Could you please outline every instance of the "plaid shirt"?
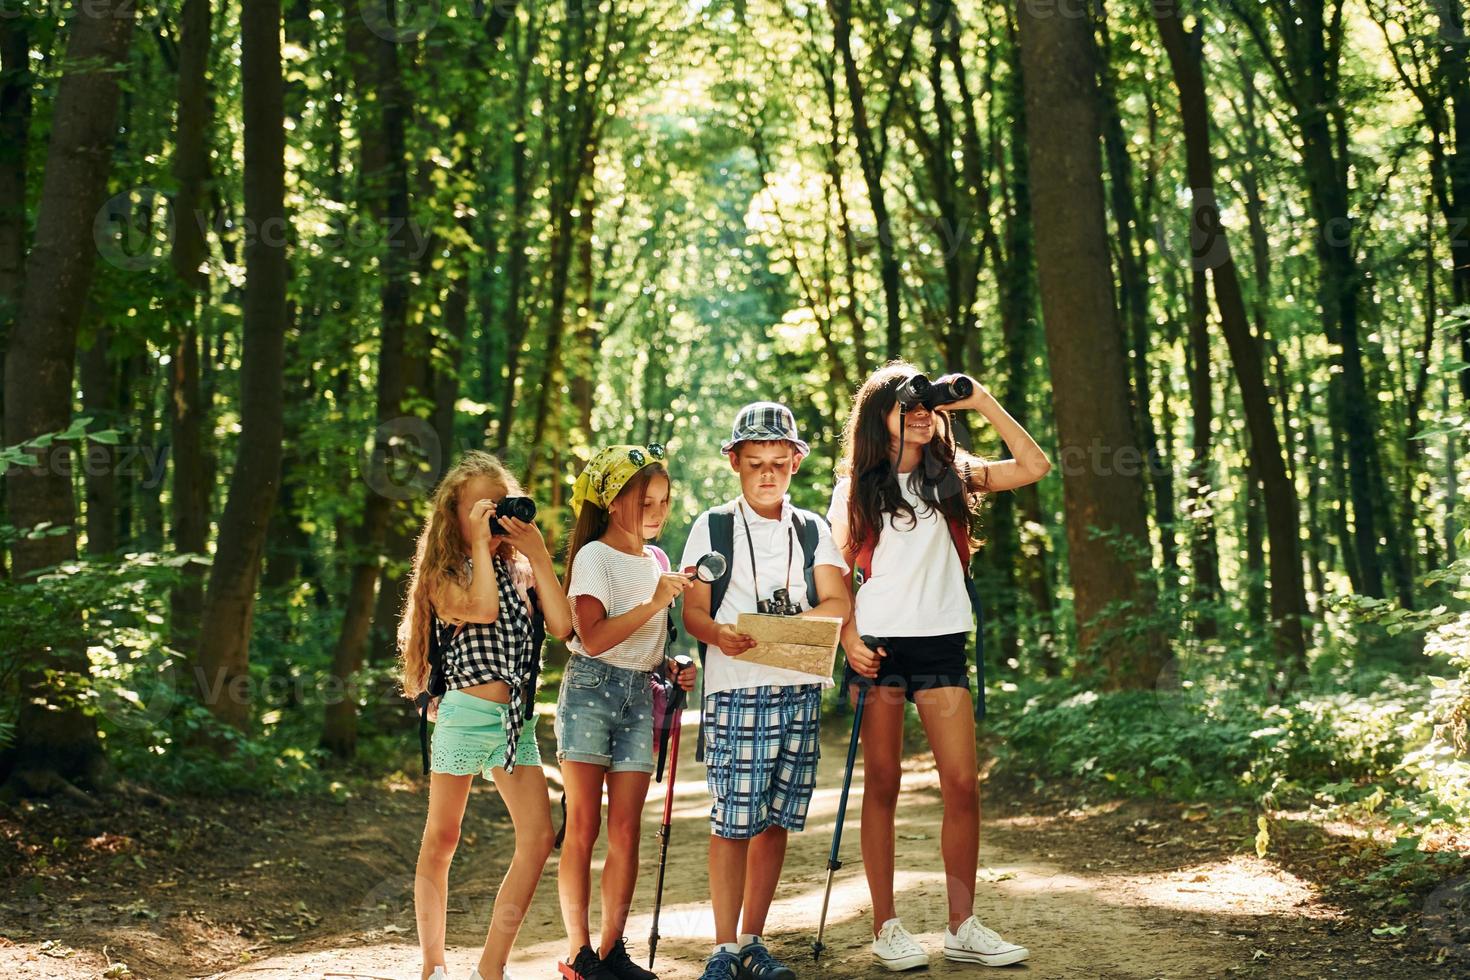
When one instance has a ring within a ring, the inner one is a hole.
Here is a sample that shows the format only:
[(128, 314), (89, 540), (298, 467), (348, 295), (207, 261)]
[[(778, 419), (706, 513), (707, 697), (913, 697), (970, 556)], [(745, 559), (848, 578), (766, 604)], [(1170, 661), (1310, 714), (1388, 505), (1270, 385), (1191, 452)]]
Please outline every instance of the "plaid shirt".
[[(534, 696), (533, 679), (539, 672), (533, 639), (531, 614), (514, 581), (512, 568), (497, 554), (493, 559), (499, 602), (499, 614), (493, 623), (468, 622), (449, 641), (444, 654), (445, 689), (453, 690), (497, 680), (505, 682), (510, 688), (509, 714), (505, 770), (512, 771), (518, 739), (525, 720), (525, 707)], [(433, 625), (437, 630), (442, 625), (436, 613)], [(472, 563), (467, 558), (466, 564), (473, 572)]]

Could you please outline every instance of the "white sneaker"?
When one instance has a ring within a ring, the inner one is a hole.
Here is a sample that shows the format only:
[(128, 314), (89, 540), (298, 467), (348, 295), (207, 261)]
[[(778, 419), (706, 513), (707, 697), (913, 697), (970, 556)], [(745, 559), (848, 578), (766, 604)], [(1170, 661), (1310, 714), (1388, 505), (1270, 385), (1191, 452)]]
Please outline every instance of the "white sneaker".
[(910, 933), (905, 930), (898, 918), (893, 918), (885, 922), (871, 945), (872, 953), (884, 967), (891, 971), (902, 971), (929, 966), (929, 956)]
[(1026, 948), (1005, 941), (997, 933), (981, 924), (973, 915), (961, 924), (957, 934), (945, 929), (944, 955), (947, 959), (991, 966), (1005, 966), (1026, 960), (1030, 954)]
[(447, 972), (444, 966), (436, 966), (433, 971), (429, 979), (430, 980), (449, 980)]

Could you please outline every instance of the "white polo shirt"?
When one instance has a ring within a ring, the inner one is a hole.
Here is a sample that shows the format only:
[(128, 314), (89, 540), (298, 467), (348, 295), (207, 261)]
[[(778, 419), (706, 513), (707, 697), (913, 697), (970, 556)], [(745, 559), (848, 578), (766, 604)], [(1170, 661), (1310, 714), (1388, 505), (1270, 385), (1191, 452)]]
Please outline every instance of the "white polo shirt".
[[(804, 572), (804, 555), (789, 496), (784, 499), (779, 519), (760, 517), (742, 495), (737, 501), (744, 509), (744, 522), (738, 508), (733, 515), (734, 545), (729, 568), (727, 589), (713, 620), (720, 624), (736, 624), (740, 613), (756, 613), (758, 600), (770, 599), (777, 588), (788, 588), (791, 601), (805, 610), (817, 605), (819, 597), (807, 595)], [(718, 646), (709, 645), (704, 668), (704, 693), (762, 686), (795, 686), (818, 682), (812, 675), (745, 661), (725, 655)], [(707, 511), (695, 520), (686, 541), (679, 567), (687, 569), (712, 550)], [(849, 570), (824, 521), (814, 518), (819, 533), (814, 561), (816, 566), (832, 566), (844, 575)], [(831, 678), (822, 678), (822, 686), (832, 686)], [(750, 567), (753, 547), (756, 567)]]

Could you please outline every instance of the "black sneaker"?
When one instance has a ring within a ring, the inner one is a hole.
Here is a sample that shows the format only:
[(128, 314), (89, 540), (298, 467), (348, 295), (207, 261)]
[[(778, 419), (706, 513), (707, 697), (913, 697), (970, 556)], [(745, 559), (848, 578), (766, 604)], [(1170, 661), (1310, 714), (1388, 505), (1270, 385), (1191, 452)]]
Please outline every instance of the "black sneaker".
[(796, 973), (774, 957), (758, 938), (753, 943), (743, 948), (740, 955), (741, 964), (750, 980), (796, 980)]
[(625, 938), (620, 938), (614, 946), (602, 960), (603, 968), (620, 980), (658, 980), (657, 975), (639, 966), (632, 961), (627, 951)]
[(558, 969), (561, 976), (567, 980), (618, 980), (618, 975), (610, 970), (589, 946), (583, 946), (571, 964), (559, 961)]

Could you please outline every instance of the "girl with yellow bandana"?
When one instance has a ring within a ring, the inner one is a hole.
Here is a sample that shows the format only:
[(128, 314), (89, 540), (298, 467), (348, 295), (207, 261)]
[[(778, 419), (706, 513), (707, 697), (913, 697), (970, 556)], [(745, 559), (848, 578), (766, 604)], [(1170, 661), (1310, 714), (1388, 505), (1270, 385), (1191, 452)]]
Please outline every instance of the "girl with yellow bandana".
[[(667, 572), (668, 558), (649, 542), (658, 536), (669, 513), (670, 482), (662, 446), (616, 445), (598, 451), (575, 483), (571, 505), (578, 519), (567, 552), (567, 586), (575, 630), (554, 724), (566, 796), (566, 834), (560, 857), (559, 890), (570, 949), (558, 972), (571, 980), (648, 980), (656, 975), (633, 964), (623, 934), (637, 875), (641, 814), (654, 770), (652, 672), (664, 669), (669, 607), (693, 582), (688, 576)], [(607, 793), (608, 855), (602, 874), (601, 892), (603, 900), (600, 944), (592, 945), (589, 924), (591, 850), (601, 829), (604, 785)], [(694, 668), (676, 678), (686, 691), (694, 685)]]

